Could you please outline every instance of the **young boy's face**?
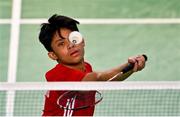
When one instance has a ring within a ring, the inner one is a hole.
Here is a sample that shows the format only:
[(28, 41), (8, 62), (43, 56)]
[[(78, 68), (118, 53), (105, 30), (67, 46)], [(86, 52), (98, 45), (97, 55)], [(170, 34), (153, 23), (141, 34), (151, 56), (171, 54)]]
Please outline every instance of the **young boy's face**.
[(59, 30), (61, 35), (63, 38), (60, 37), (57, 31), (56, 33), (55, 33), (52, 39), (51, 46), (53, 50), (53, 52), (49, 52), (48, 54), (51, 59), (56, 60), (60, 63), (69, 65), (73, 64), (77, 64), (83, 61), (84, 59), (84, 48), (85, 44), (84, 43), (84, 39), (81, 43), (77, 44), (74, 44), (70, 42), (68, 38), (70, 33), (72, 32), (72, 31), (66, 28), (62, 28)]

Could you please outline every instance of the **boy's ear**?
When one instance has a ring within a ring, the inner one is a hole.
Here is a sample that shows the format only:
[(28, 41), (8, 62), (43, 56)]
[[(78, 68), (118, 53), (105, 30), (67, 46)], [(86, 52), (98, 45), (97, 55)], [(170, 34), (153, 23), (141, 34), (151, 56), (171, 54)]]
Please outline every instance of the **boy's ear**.
[(48, 56), (53, 60), (57, 60), (58, 58), (54, 52), (48, 52)]

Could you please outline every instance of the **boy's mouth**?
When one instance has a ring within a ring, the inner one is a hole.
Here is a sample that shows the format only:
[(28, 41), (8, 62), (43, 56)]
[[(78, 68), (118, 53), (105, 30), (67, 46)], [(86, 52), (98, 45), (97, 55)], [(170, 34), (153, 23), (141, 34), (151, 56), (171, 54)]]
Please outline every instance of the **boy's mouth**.
[(75, 50), (71, 52), (70, 55), (71, 56), (75, 57), (79, 55), (80, 54), (78, 50)]

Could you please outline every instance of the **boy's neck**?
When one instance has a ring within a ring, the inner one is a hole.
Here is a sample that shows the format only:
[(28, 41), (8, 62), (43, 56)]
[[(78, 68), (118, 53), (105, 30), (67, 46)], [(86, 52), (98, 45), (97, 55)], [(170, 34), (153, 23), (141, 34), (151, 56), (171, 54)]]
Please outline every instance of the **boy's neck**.
[(77, 64), (63, 64), (63, 65), (72, 69), (81, 70), (79, 71), (85, 72), (86, 70), (84, 63), (84, 62), (84, 61)]

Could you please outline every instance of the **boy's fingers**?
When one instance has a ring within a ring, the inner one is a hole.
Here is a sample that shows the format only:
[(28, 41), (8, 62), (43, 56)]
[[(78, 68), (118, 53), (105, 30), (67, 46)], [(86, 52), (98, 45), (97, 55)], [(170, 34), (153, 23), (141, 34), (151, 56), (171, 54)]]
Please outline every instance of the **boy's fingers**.
[(145, 65), (142, 61), (138, 61), (138, 70), (142, 70), (143, 69)]
[(138, 65), (138, 70), (142, 70), (145, 66), (145, 58), (143, 56), (139, 56), (137, 57)]
[(128, 63), (133, 63), (133, 65), (136, 61), (135, 58), (131, 58), (133, 57), (129, 58), (128, 59)]
[(135, 61), (133, 71), (136, 72), (138, 71), (138, 63), (136, 62)]
[(142, 70), (145, 66), (145, 60), (144, 56), (140, 55), (137, 56), (128, 58), (128, 63), (133, 64), (134, 64), (133, 71), (136, 72)]

